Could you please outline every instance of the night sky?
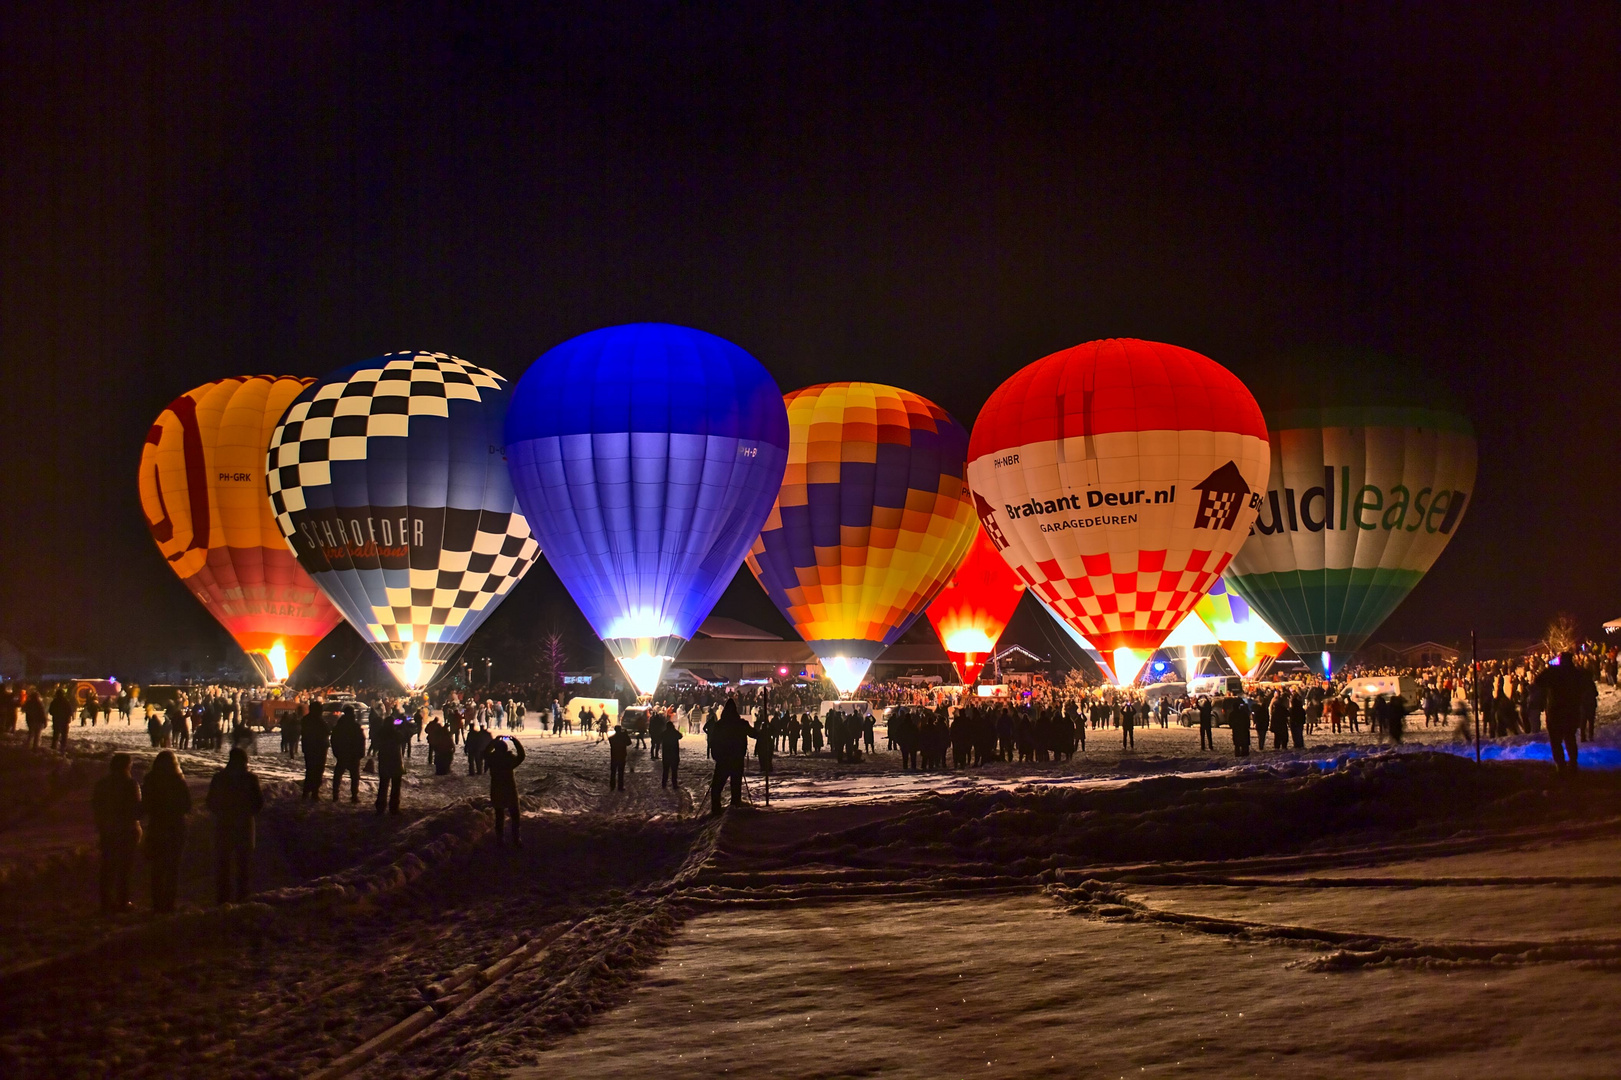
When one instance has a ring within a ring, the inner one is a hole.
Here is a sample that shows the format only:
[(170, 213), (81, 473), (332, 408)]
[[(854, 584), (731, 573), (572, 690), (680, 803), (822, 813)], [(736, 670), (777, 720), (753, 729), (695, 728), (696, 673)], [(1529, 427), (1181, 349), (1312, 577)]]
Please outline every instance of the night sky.
[[(1621, 408), (1621, 7), (1595, 5), (1248, 5), (662, 4), (12, 3), (0, 7), (0, 522), (0, 634), (30, 645), (87, 649), (117, 665), (221, 633), (159, 558), (139, 510), (135, 475), (144, 431), (171, 398), (210, 378), (256, 372), (313, 375), (390, 349), (444, 350), (515, 377), (549, 346), (601, 325), (648, 319), (690, 324), (732, 339), (760, 358), (785, 390), (834, 378), (887, 380), (938, 400), (968, 426), (998, 382), (1041, 355), (1094, 338), (1133, 335), (1205, 352), (1261, 391), (1280, 351), (1303, 345), (1365, 345), (1410, 357), (1451, 386), (1480, 434), (1479, 489), (1455, 540), (1380, 637), (1535, 636), (1555, 611), (1571, 611), (1590, 629), (1621, 612), (1616, 430)], [(555, 578), (541, 565), (486, 628), (492, 638), (580, 622)], [(720, 611), (764, 623), (772, 611), (745, 569)]]

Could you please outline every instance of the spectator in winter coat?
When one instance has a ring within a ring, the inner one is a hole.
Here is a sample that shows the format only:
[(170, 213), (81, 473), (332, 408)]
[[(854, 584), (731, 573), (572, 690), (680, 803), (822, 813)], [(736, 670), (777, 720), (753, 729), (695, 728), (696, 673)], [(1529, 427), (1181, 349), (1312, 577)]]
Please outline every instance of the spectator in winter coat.
[(38, 749), (42, 732), (47, 725), (47, 712), (42, 698), (37, 688), (30, 687), (26, 692), (26, 699), (23, 706), (24, 718), (28, 733), (27, 746), (31, 749)]
[(330, 730), (324, 718), (322, 703), (313, 700), (301, 725), (301, 747), (304, 755), (305, 775), (301, 800), (319, 801), (321, 787), (325, 777), (325, 770), (330, 742)]
[(347, 772), (351, 782), (351, 803), (358, 802), (359, 774), (366, 747), (366, 736), (357, 719), (353, 706), (346, 706), (333, 726), (330, 744), (335, 763), (333, 778), (333, 801), (338, 801), (342, 779)]
[(610, 790), (624, 791), (624, 778), (630, 741), (630, 737), (621, 726), (616, 726), (612, 734), (607, 740), (610, 751)]
[(719, 718), (704, 725), (710, 753), (716, 764), (711, 784), (711, 799), (712, 813), (718, 815), (721, 811), (721, 795), (729, 781), (731, 788), (731, 807), (742, 803), (742, 782), (748, 747), (748, 738), (756, 734), (755, 729), (742, 719), (734, 699), (728, 698)]
[(661, 787), (670, 786), (679, 787), (678, 774), (680, 759), (680, 742), (683, 736), (677, 725), (673, 723), (667, 723), (663, 728), (660, 735), (661, 741), (660, 745), (662, 769)]
[(146, 855), (151, 867), (151, 893), (153, 913), (168, 913), (174, 911), (178, 889), (178, 881), (186, 832), (186, 818), (192, 806), (190, 793), (173, 751), (164, 750), (157, 755), (142, 784), (141, 801), (143, 815), (147, 818)]
[(1553, 759), (1560, 773), (1577, 771), (1578, 737), (1590, 699), (1596, 704), (1597, 691), (1595, 681), (1575, 664), (1572, 652), (1567, 650), (1560, 653), (1556, 663), (1552, 663), (1537, 676), (1534, 686), (1545, 698), (1546, 720)]
[(114, 753), (110, 759), (107, 775), (97, 782), (92, 792), (92, 807), (100, 843), (100, 904), (103, 915), (131, 910), (129, 878), (141, 837), (141, 792), (131, 775), (131, 757), (124, 753)]
[(524, 761), (526, 754), (522, 743), (511, 736), (492, 737), (483, 755), (490, 778), (490, 798), (495, 817), (497, 845), (503, 843), (503, 817), (510, 813), (514, 846), (522, 848), (520, 828), (520, 806), (514, 772)]
[(494, 738), (488, 728), (475, 728), (467, 733), (463, 744), (468, 763), (469, 775), (479, 775), (484, 772), (485, 764), (483, 756), (484, 751)]
[(427, 721), (424, 734), (428, 749), (429, 764), (433, 766), (436, 775), (448, 775), (454, 754), (455, 740), (446, 724), (438, 719)]
[(74, 710), (63, 687), (58, 686), (49, 707), (52, 732), (51, 749), (65, 752), (67, 748), (69, 730)]
[(373, 749), (377, 759), (378, 789), (376, 812), (381, 815), (386, 808), (390, 814), (399, 814), (401, 785), (404, 769), (405, 747), (411, 736), (410, 723), (403, 715), (396, 715), (380, 725), (373, 739)]
[(234, 868), (235, 900), (242, 901), (250, 894), (252, 855), (255, 845), (255, 820), (264, 803), (258, 777), (249, 771), (246, 751), (238, 746), (229, 752), (227, 765), (211, 779), (206, 804), (215, 821), (216, 891), (218, 904), (227, 903), (232, 897), (231, 887)]

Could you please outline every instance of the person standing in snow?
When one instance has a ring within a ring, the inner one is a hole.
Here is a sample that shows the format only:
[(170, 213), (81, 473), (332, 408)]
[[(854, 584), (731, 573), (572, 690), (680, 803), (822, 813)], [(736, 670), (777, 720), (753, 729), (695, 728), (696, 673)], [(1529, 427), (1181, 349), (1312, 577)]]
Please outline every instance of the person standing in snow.
[(521, 848), (521, 809), (514, 774), (527, 755), (521, 742), (510, 736), (493, 737), (483, 752), (485, 766), (490, 776), (490, 798), (495, 817), (495, 829), (497, 846), (503, 843), (504, 816), (511, 815), (513, 846)]
[(110, 759), (107, 774), (96, 783), (92, 796), (92, 807), (100, 843), (100, 900), (102, 914), (117, 914), (130, 910), (130, 875), (141, 837), (142, 802), (140, 789), (131, 775), (131, 756), (125, 753), (114, 753)]
[(330, 730), (323, 717), (323, 707), (321, 701), (311, 701), (307, 714), (300, 726), (300, 741), (304, 759), (305, 771), (301, 800), (318, 801), (325, 776), (326, 761), (330, 745)]
[(331, 748), (335, 761), (333, 780), (333, 802), (339, 799), (341, 781), (345, 774), (349, 775), (351, 783), (351, 802), (358, 802), (359, 777), (361, 762), (365, 756), (366, 736), (357, 719), (354, 706), (346, 706), (332, 728)]
[(1250, 750), (1250, 734), (1251, 712), (1248, 700), (1242, 696), (1235, 695), (1227, 699), (1225, 709), (1231, 731), (1235, 757), (1248, 757)]
[(383, 814), (386, 808), (390, 814), (400, 814), (400, 799), (406, 746), (410, 738), (409, 723), (396, 709), (396, 714), (384, 720), (373, 735), (373, 750), (375, 754), (378, 779), (378, 793), (376, 803), (376, 814)]
[(607, 738), (610, 751), (610, 791), (623, 791), (630, 738), (621, 726), (616, 726), (612, 735)]
[(683, 736), (676, 723), (667, 723), (661, 732), (661, 756), (662, 772), (661, 787), (672, 786), (679, 787), (678, 774), (680, 759), (680, 742)]
[(730, 805), (735, 807), (741, 804), (743, 775), (748, 749), (748, 738), (756, 734), (755, 729), (742, 719), (734, 699), (728, 698), (719, 718), (705, 726), (711, 755), (715, 761), (715, 769), (711, 784), (712, 814), (719, 815), (722, 809), (721, 794), (729, 782), (732, 794)]
[(249, 771), (246, 750), (236, 746), (229, 753), (227, 765), (211, 779), (206, 805), (215, 822), (216, 887), (218, 904), (226, 904), (232, 897), (231, 884), (234, 870), (236, 901), (246, 900), (250, 888), (253, 850), (255, 846), (255, 820), (264, 803), (258, 777)]

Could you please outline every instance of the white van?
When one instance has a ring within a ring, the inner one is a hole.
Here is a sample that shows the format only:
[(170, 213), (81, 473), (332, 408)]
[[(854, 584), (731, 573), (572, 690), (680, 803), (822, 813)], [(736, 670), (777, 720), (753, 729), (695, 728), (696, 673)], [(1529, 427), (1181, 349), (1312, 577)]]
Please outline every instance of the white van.
[(1196, 677), (1188, 683), (1188, 695), (1196, 701), (1201, 697), (1214, 699), (1229, 695), (1241, 695), (1243, 691), (1243, 683), (1241, 677), (1234, 675), (1206, 675)]
[(1417, 680), (1409, 676), (1384, 675), (1360, 677), (1348, 680), (1349, 695), (1361, 706), (1365, 707), (1382, 696), (1386, 697), (1400, 694), (1410, 711), (1422, 703), (1422, 690)]

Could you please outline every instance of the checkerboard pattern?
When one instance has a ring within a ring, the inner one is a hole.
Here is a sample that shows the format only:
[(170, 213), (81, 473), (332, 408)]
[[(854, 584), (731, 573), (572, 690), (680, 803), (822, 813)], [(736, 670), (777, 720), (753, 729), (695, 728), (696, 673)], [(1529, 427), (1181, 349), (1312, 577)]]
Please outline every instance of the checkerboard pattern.
[(1029, 586), (1052, 608), (1075, 625), (1091, 640), (1108, 642), (1138, 632), (1168, 634), (1200, 598), (1216, 583), (1231, 557), (1230, 553), (1219, 554), (1205, 550), (1171, 553), (1161, 550), (1122, 554), (1106, 552), (1083, 557), (1085, 575), (1065, 576), (1055, 559), (1038, 563), (1044, 580), (1037, 580), (1023, 567), (1016, 568)]
[(278, 527), (303, 564), (386, 661), (402, 659), (412, 648), (425, 663), (444, 659), (467, 638), (539, 557), (539, 547), (513, 496), (503, 457), (498, 456), (508, 388), (498, 374), (442, 353), (396, 353), (332, 374), (295, 399), (272, 435), (267, 454), (267, 488)]

